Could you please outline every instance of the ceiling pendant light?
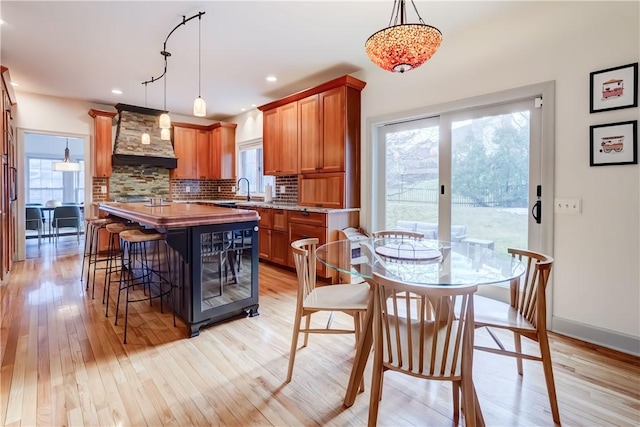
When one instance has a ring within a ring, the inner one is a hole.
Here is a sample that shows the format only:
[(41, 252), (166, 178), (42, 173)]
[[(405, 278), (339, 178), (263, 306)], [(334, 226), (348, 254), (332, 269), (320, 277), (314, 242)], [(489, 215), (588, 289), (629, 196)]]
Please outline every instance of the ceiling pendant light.
[(70, 160), (70, 155), (68, 145), (68, 137), (66, 140), (66, 147), (64, 153), (64, 159), (61, 161), (53, 163), (53, 171), (70, 172), (75, 172), (80, 171), (80, 163), (75, 163)]
[(201, 16), (198, 16), (199, 22), (199, 32), (198, 47), (199, 51), (198, 58), (198, 97), (194, 100), (193, 112), (194, 116), (201, 117), (206, 117), (206, 104), (204, 100), (201, 96)]
[[(145, 131), (141, 136), (141, 144), (146, 145), (150, 145), (151, 142), (149, 133), (145, 130)], [(147, 107), (147, 82), (144, 83), (145, 89), (145, 107)]]
[[(167, 112), (160, 114), (159, 122), (159, 126), (162, 130), (166, 130), (170, 129), (171, 125), (171, 120)], [(163, 78), (164, 90), (164, 102), (163, 107), (166, 112), (166, 89), (167, 57), (171, 55), (168, 51), (162, 51), (161, 53), (165, 58), (165, 70)]]
[(435, 27), (425, 24), (418, 12), (413, 0), (410, 0), (420, 22), (412, 24), (407, 23), (405, 0), (395, 0), (389, 26), (375, 33), (369, 37), (365, 44), (365, 51), (373, 63), (388, 71), (403, 73), (419, 67), (433, 56), (441, 44), (443, 34)]

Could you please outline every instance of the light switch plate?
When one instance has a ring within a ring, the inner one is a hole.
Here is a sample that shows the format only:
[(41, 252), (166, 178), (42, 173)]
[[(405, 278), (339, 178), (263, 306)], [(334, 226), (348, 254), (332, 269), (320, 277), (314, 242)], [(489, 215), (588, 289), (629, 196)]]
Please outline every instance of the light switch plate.
[(286, 190), (286, 186), (284, 185), (280, 185), (280, 192), (281, 194), (285, 194)]
[(185, 192), (190, 193), (190, 186), (186, 186), (185, 188)]
[(107, 192), (107, 187), (106, 185), (102, 185), (100, 188), (101, 195), (102, 194), (106, 194)]

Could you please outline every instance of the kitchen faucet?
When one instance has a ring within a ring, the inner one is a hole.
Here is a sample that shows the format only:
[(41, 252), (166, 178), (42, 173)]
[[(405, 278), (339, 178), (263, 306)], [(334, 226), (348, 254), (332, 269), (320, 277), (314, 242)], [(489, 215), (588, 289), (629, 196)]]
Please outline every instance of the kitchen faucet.
[(239, 179), (237, 183), (238, 187), (238, 191), (240, 188), (240, 183), (243, 179), (244, 180), (247, 182), (247, 202), (251, 201), (250, 200), (250, 183), (248, 179), (244, 177), (243, 177)]

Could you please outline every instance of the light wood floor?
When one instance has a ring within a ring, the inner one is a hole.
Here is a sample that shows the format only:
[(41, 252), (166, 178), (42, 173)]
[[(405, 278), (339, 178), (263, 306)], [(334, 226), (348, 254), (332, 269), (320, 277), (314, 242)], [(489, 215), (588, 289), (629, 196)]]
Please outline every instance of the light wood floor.
[[(1, 285), (1, 331), (0, 424), (11, 426), (115, 425), (120, 426), (201, 425), (274, 426), (309, 425), (366, 426), (372, 358), (365, 372), (366, 390), (349, 409), (342, 404), (355, 349), (352, 336), (311, 335), (309, 346), (298, 352), (292, 383), (284, 385), (294, 310), (295, 274), (266, 265), (260, 264), (260, 317), (235, 320), (201, 330), (200, 337), (186, 338), (186, 327), (173, 328), (170, 313), (160, 314), (158, 309), (139, 302), (130, 316), (129, 344), (122, 345), (123, 325), (113, 326), (113, 315), (105, 319), (101, 298), (91, 299), (80, 280), (80, 257), (75, 238), (62, 238), (57, 249), (45, 243), (39, 251), (36, 243), (28, 245), (28, 261), (17, 263), (8, 282)], [(640, 359), (553, 335), (552, 350), (561, 418), (564, 425), (640, 425)], [(541, 365), (525, 361), (524, 377), (518, 377), (513, 360), (476, 351), (473, 376), (488, 426), (552, 425)], [(382, 426), (453, 424), (450, 386), (391, 374), (386, 374), (378, 424)], [(338, 318), (338, 325), (350, 326), (350, 319)], [(101, 295), (101, 284), (95, 292)]]

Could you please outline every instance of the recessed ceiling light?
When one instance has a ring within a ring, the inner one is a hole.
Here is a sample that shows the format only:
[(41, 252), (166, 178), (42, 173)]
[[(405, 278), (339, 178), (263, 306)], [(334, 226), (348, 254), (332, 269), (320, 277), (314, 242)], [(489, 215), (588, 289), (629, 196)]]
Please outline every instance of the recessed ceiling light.
[(278, 80), (277, 79), (275, 76), (268, 76), (267, 75), (266, 80), (270, 82), (274, 82)]
[(10, 84), (15, 87), (18, 87), (19, 85), (19, 84), (13, 81), (11, 81)]
[(241, 108), (241, 110), (242, 112), (246, 111), (246, 108)]
[(256, 104), (251, 104), (251, 107), (255, 108), (256, 106)]
[(1, 18), (0, 21), (0, 25), (4, 24), (5, 23)]
[(121, 95), (123, 92), (121, 90), (117, 89), (113, 89), (111, 92), (114, 94), (119, 95)]

